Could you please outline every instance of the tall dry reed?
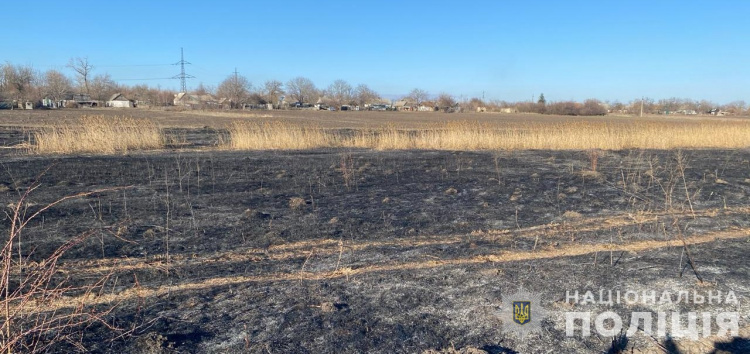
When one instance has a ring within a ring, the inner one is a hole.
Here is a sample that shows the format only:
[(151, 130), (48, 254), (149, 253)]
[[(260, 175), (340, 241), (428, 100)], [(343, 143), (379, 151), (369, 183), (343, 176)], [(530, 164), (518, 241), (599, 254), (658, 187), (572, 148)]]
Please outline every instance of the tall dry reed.
[(296, 125), (278, 121), (254, 122), (241, 121), (243, 122), (233, 122), (229, 129), (229, 140), (224, 146), (231, 149), (240, 150), (289, 150), (310, 149), (326, 147), (337, 147), (341, 145), (339, 136), (315, 126)]
[(302, 149), (328, 147), (347, 147), (383, 150), (429, 149), (438, 150), (523, 150), (527, 149), (578, 150), (594, 149), (613, 150), (633, 148), (651, 149), (702, 148), (741, 148), (750, 146), (750, 122), (702, 121), (694, 122), (610, 122), (573, 121), (556, 123), (501, 123), (493, 124), (455, 121), (445, 123), (428, 125), (421, 129), (401, 129), (393, 123), (377, 129), (366, 129), (353, 132), (347, 131), (324, 130), (316, 127), (277, 122), (235, 123), (230, 130), (230, 148), (255, 150), (272, 149)]
[(32, 153), (60, 153), (64, 154), (81, 153), (115, 153), (136, 150), (158, 149), (164, 147), (165, 139), (162, 130), (154, 123), (148, 120), (117, 117), (93, 116), (83, 116), (76, 123), (48, 128), (33, 133), (33, 138), (30, 145)]

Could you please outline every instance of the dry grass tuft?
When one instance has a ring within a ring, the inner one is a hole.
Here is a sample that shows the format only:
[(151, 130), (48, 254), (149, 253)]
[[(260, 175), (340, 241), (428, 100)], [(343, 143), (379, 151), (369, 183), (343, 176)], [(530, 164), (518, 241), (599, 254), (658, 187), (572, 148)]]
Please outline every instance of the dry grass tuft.
[(289, 201), (289, 205), (290, 209), (295, 210), (299, 210), (305, 206), (306, 205), (306, 201), (302, 198), (298, 197), (291, 197)]
[(116, 117), (92, 116), (83, 116), (76, 123), (45, 129), (33, 134), (33, 140), (30, 148), (32, 153), (60, 153), (64, 154), (83, 153), (115, 153), (133, 150), (160, 149), (164, 146), (164, 135), (158, 126), (149, 120)]

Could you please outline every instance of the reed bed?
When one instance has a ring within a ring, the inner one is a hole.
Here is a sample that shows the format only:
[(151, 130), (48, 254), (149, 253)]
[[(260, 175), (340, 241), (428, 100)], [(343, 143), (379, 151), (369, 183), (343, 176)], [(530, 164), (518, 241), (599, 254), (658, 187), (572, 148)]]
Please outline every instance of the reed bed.
[[(692, 121), (688, 122), (610, 121), (513, 122), (482, 123), (462, 121), (427, 124), (417, 129), (405, 129), (395, 123), (372, 129), (325, 129), (314, 124), (267, 120), (233, 121), (219, 148), (238, 150), (299, 150), (325, 148), (359, 148), (379, 150), (527, 150), (532, 149), (555, 150), (585, 150), (590, 149), (613, 150), (627, 149), (744, 148), (750, 146), (750, 121)], [(76, 122), (43, 129), (34, 133), (29, 145), (31, 153), (120, 153), (133, 150), (159, 149), (165, 147), (166, 139), (162, 129), (150, 120), (97, 116), (83, 116)]]
[(235, 121), (229, 128), (229, 140), (223, 145), (229, 149), (240, 150), (299, 150), (341, 146), (341, 135), (312, 125), (298, 125), (277, 121), (258, 122), (254, 121)]
[(106, 154), (126, 152), (132, 150), (146, 150), (163, 148), (165, 144), (165, 137), (161, 128), (149, 120), (115, 117), (93, 116), (84, 116), (73, 123), (47, 128), (33, 133), (30, 145), (31, 152), (40, 154), (47, 153), (71, 154), (78, 153), (99, 153)]
[(634, 148), (645, 149), (714, 148), (742, 148), (750, 146), (750, 122), (703, 121), (695, 122), (607, 122), (573, 121), (557, 123), (508, 123), (486, 124), (458, 121), (429, 125), (422, 129), (401, 129), (392, 123), (381, 128), (352, 131), (328, 130), (317, 127), (278, 122), (235, 122), (230, 129), (228, 148), (242, 150), (292, 150), (331, 147), (362, 148), (381, 150), (522, 150), (535, 149), (558, 150), (580, 150), (591, 149), (614, 150)]

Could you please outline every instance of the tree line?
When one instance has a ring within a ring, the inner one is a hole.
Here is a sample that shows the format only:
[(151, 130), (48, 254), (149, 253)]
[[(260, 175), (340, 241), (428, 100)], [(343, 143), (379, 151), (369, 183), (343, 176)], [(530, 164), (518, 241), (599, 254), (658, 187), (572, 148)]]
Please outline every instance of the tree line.
[[(95, 66), (86, 58), (77, 57), (69, 60), (66, 66), (74, 74), (73, 79), (56, 69), (39, 71), (28, 65), (18, 65), (7, 62), (0, 66), (0, 101), (38, 102), (45, 98), (58, 102), (74, 94), (86, 94), (93, 100), (104, 101), (116, 93), (123, 93), (127, 98), (156, 106), (172, 106), (175, 91), (143, 84), (125, 85), (115, 82), (108, 73), (98, 73)], [(703, 114), (716, 109), (736, 115), (748, 114), (748, 105), (740, 100), (721, 105), (711, 101), (674, 98), (656, 100), (651, 98), (637, 98), (627, 102), (613, 101), (606, 102), (595, 99), (587, 99), (582, 102), (568, 101), (548, 101), (542, 93), (536, 101), (521, 101), (485, 100), (475, 97), (459, 101), (449, 93), (433, 95), (422, 89), (416, 88), (401, 98), (416, 106), (423, 106), (441, 109), (455, 108), (459, 111), (504, 111), (564, 115), (641, 114), (661, 114), (678, 112), (688, 114)], [(216, 87), (207, 86), (201, 83), (190, 93), (197, 95), (211, 95), (229, 100), (231, 108), (240, 108), (249, 105), (280, 104), (283, 98), (287, 104), (303, 106), (312, 105), (319, 102), (331, 106), (365, 106), (369, 104), (390, 103), (366, 84), (353, 85), (342, 79), (336, 80), (326, 87), (320, 89), (310, 78), (296, 77), (284, 83), (277, 80), (269, 80), (255, 86), (243, 75), (234, 73), (229, 75)]]

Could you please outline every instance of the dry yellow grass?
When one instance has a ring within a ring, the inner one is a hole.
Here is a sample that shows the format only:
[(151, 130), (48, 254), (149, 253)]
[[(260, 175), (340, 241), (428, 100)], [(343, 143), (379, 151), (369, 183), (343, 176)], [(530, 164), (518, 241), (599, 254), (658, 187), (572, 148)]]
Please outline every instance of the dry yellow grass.
[(241, 110), (227, 111), (205, 111), (201, 110), (195, 111), (190, 110), (186, 110), (181, 112), (182, 114), (191, 115), (214, 117), (244, 118), (271, 118), (274, 116), (269, 113), (253, 113)]
[(224, 145), (230, 149), (241, 150), (290, 150), (309, 149), (327, 147), (337, 147), (341, 145), (338, 141), (339, 136), (315, 126), (296, 125), (277, 121), (257, 122), (252, 121), (248, 122), (236, 121), (229, 127), (229, 141)]
[(434, 150), (521, 150), (529, 149), (576, 150), (594, 149), (615, 150), (632, 148), (651, 149), (704, 148), (741, 148), (750, 146), (750, 122), (736, 121), (659, 122), (604, 122), (578, 121), (558, 123), (527, 123), (519, 122), (491, 124), (456, 121), (427, 126), (423, 129), (413, 130), (400, 129), (395, 125), (391, 124), (379, 129), (364, 129), (354, 133), (322, 129), (318, 127), (279, 122), (237, 122), (232, 125), (228, 147), (241, 150), (290, 149), (304, 149), (326, 147), (352, 147), (385, 150), (429, 149)]
[[(560, 150), (582, 150), (591, 149), (614, 150), (634, 148), (647, 149), (714, 148), (742, 148), (750, 146), (750, 121), (682, 121), (676, 122), (614, 121), (514, 122), (482, 123), (461, 121), (426, 124), (417, 129), (405, 129), (393, 123), (374, 129), (342, 130), (324, 129), (313, 123), (295, 123), (268, 120), (233, 121), (222, 147), (237, 150), (297, 150), (321, 148), (362, 148), (380, 150), (518, 150), (537, 149)], [(157, 149), (165, 146), (165, 137), (161, 129), (151, 120), (100, 116), (85, 116), (73, 123), (45, 129), (35, 133), (30, 146), (31, 153), (115, 153), (133, 150)]]
[(149, 120), (115, 117), (93, 116), (83, 116), (75, 123), (44, 129), (34, 133), (30, 149), (32, 153), (60, 153), (64, 154), (79, 153), (115, 153), (136, 150), (157, 149), (163, 147), (165, 139), (161, 129), (156, 124)]

